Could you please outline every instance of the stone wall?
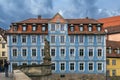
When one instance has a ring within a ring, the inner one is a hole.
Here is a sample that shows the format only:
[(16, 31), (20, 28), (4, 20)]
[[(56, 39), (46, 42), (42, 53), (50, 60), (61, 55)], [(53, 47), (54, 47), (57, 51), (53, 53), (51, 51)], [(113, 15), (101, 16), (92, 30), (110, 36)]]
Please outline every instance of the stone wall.
[(39, 77), (32, 77), (31, 76), (32, 80), (106, 80), (106, 76), (105, 76), (101, 74), (54, 74), (50, 75), (42, 77), (38, 76)]

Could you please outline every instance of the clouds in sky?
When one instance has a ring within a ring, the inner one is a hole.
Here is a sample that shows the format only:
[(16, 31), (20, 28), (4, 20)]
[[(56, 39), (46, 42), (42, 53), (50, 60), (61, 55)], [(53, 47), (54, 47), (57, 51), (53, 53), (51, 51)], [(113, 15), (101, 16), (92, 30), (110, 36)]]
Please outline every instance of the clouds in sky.
[[(38, 16), (36, 15), (40, 15), (45, 18), (50, 18), (54, 16), (57, 12), (60, 12), (64, 18), (81, 18), (88, 17), (97, 19), (100, 18), (116, 15), (119, 15), (120, 13), (120, 12), (119, 8), (115, 10), (109, 10), (109, 8), (105, 9), (104, 9), (99, 6), (99, 2), (101, 1), (95, 0), (0, 0), (0, 27), (5, 28), (3, 29), (8, 29), (10, 24), (13, 22), (24, 20), (28, 18), (33, 18)], [(104, 3), (102, 4), (106, 4), (106, 5), (108, 4)], [(110, 1), (112, 0), (108, 0)], [(101, 3), (100, 5), (102, 5)]]

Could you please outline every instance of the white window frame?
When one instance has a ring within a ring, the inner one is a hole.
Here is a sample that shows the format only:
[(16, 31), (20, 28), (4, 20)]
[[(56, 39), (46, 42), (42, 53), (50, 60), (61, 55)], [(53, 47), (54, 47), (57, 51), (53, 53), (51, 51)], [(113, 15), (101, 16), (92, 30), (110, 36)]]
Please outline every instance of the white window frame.
[[(51, 44), (55, 44), (56, 42), (56, 35), (52, 35), (51, 34), (50, 39)], [(51, 36), (55, 36), (55, 42), (53, 43), (51, 38), (53, 37)]]
[[(103, 49), (100, 47), (98, 47), (97, 50), (97, 56), (98, 58), (102, 58), (103, 56)], [(101, 56), (98, 56), (98, 50), (101, 49)]]
[(33, 63), (35, 63), (37, 66), (38, 62), (34, 62), (35, 61), (31, 62), (31, 66)]
[[(31, 57), (37, 57), (37, 48), (31, 48)], [(36, 56), (32, 56), (32, 49), (36, 49)]]
[[(51, 57), (56, 57), (56, 48), (55, 47), (51, 47), (50, 49), (50, 53)], [(55, 56), (52, 56), (51, 54), (51, 50), (54, 49), (55, 49)]]
[[(103, 71), (103, 63), (101, 62), (97, 62), (97, 70), (98, 72), (102, 72)], [(99, 63), (102, 64), (101, 67), (102, 65), (102, 70), (98, 70), (98, 65)]]
[[(22, 35), (21, 38), (21, 43), (24, 44), (26, 44), (27, 42), (27, 36), (26, 35)], [(26, 42), (24, 43), (23, 42), (23, 36), (26, 36)]]
[[(44, 40), (46, 37), (46, 35), (42, 35), (41, 34), (40, 39), (41, 44), (44, 44)], [(43, 40), (43, 38), (44, 38), (44, 39)]]
[[(81, 59), (82, 58), (85, 56), (85, 48), (83, 47), (79, 47), (78, 50), (78, 55)], [(80, 49), (83, 49), (83, 56), (80, 56)]]
[(88, 35), (88, 44), (93, 44), (94, 42), (94, 36), (92, 35)]
[[(100, 44), (102, 43), (102, 37), (103, 36), (99, 35), (95, 37), (97, 37), (97, 43)], [(99, 41), (99, 39), (100, 39), (100, 40)]]
[[(76, 57), (75, 56), (76, 51), (75, 47), (70, 47), (69, 50), (69, 57)], [(74, 54), (71, 56), (70, 51), (72, 49), (74, 49)]]
[(37, 26), (38, 25), (34, 24), (32, 26), (32, 31), (36, 31), (37, 30)]
[[(60, 72), (65, 72), (66, 70), (66, 62), (60, 62), (59, 65), (60, 67), (59, 68)], [(64, 70), (61, 70), (61, 64), (64, 63)]]
[[(66, 37), (63, 35), (61, 35), (59, 36), (60, 44), (65, 44), (66, 40)], [(61, 43), (61, 37), (64, 36), (64, 41), (65, 42)]]
[[(16, 35), (13, 35), (11, 40), (12, 42), (12, 44), (17, 44), (18, 40), (18, 36)], [(16, 42), (13, 42), (13, 37), (15, 36), (16, 38)]]
[[(89, 72), (93, 72), (94, 70), (94, 62), (88, 62), (88, 70)], [(89, 70), (89, 64), (92, 63), (93, 65), (93, 70)]]
[[(41, 47), (40, 50), (40, 56), (43, 57), (45, 56), (42, 56), (42, 48), (44, 51), (44, 47)], [(45, 55), (45, 54), (44, 53), (44, 55)]]
[[(52, 23), (50, 29), (51, 32), (55, 32), (56, 30), (56, 24), (54, 23)], [(54, 30), (52, 30), (52, 24), (54, 24)]]
[[(36, 44), (37, 42), (37, 36), (35, 35), (31, 35), (31, 42), (32, 44)], [(33, 42), (33, 37), (35, 37), (36, 42)]]
[[(75, 62), (69, 62), (69, 70), (70, 72), (74, 72), (76, 70), (76, 66), (75, 68), (76, 64)], [(70, 64), (73, 63), (74, 63), (74, 70), (70, 70)]]
[(22, 31), (27, 31), (27, 26), (28, 25), (24, 24), (22, 26)]
[(21, 62), (21, 65), (23, 65), (23, 63), (26, 63), (28, 66), (28, 62), (25, 61), (25, 62)]
[[(60, 47), (59, 49), (60, 55), (59, 55), (61, 58), (66, 57), (66, 49), (65, 47)], [(64, 52), (64, 56), (61, 55), (61, 49), (64, 49), (65, 51)]]
[[(89, 47), (88, 50), (88, 55), (89, 59), (92, 59), (94, 56), (94, 48), (93, 47)], [(93, 51), (93, 56), (89, 56), (89, 50), (92, 49)]]
[[(12, 57), (18, 57), (18, 52), (18, 48), (12, 48)], [(13, 56), (13, 49), (16, 49), (17, 51), (17, 55), (16, 53), (17, 56)]]
[[(85, 62), (79, 62), (78, 65), (78, 69), (80, 72), (84, 72), (85, 70)], [(80, 63), (83, 63), (83, 70), (80, 70)]]
[[(25, 46), (25, 48), (21, 48), (21, 56), (23, 57), (27, 57), (28, 55), (28, 50)], [(26, 49), (26, 56), (23, 56), (23, 49)]]
[[(75, 38), (77, 38), (73, 35), (71, 35), (70, 34), (69, 39), (70, 44), (74, 44), (75, 43)], [(70, 38), (71, 39), (70, 37), (73, 36), (74, 37), (74, 41), (73, 39), (74, 42), (71, 42)]]
[[(84, 39), (85, 41), (84, 36), (84, 35), (79, 35), (78, 38), (79, 45), (80, 44), (85, 44), (84, 43)], [(82, 36), (83, 38), (83, 42), (81, 43), (80, 41), (80, 37)]]
[[(55, 64), (55, 70), (50, 69), (53, 71), (51, 72), (55, 72), (57, 69), (56, 64), (57, 66), (56, 62), (51, 62)], [(52, 69), (52, 64), (51, 67)]]

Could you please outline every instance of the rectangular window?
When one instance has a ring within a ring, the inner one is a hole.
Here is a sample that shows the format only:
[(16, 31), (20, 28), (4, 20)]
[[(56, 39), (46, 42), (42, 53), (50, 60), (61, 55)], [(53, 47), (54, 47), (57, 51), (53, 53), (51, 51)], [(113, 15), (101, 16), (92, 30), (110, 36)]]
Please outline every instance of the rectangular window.
[(112, 70), (112, 76), (116, 76), (116, 70)]
[(61, 43), (65, 43), (65, 37), (64, 36), (60, 36), (60, 41)]
[(102, 49), (98, 49), (98, 57), (102, 57)]
[(55, 36), (51, 36), (51, 43), (55, 43)]
[(102, 71), (102, 63), (98, 63), (98, 71)]
[(93, 57), (93, 49), (89, 49), (89, 57)]
[(84, 49), (79, 49), (79, 56), (82, 57), (84, 56)]
[(22, 36), (22, 43), (26, 43), (26, 36)]
[(65, 70), (65, 63), (61, 63), (60, 66), (60, 70), (63, 71)]
[(102, 37), (101, 36), (97, 36), (97, 43), (102, 43)]
[(74, 36), (70, 36), (70, 43), (74, 43)]
[(74, 31), (74, 27), (72, 25), (70, 28), (71, 33), (72, 32)]
[(42, 31), (45, 32), (46, 31), (46, 27), (44, 26), (42, 26)]
[(2, 48), (5, 48), (5, 44), (3, 42), (2, 44)]
[(41, 49), (41, 56), (44, 56), (44, 49)]
[(93, 71), (93, 63), (89, 63), (89, 71)]
[(16, 31), (18, 30), (17, 25), (14, 25), (13, 29), (14, 28), (13, 30)]
[(41, 42), (44, 43), (45, 36), (43, 35), (41, 35)]
[(55, 31), (55, 24), (51, 24), (51, 31)]
[(54, 72), (55, 70), (55, 62), (54, 64), (53, 62), (51, 67)]
[(24, 66), (26, 66), (28, 64), (24, 62), (24, 63), (21, 64)]
[(83, 43), (84, 40), (83, 35), (80, 35), (79, 38), (79, 43)]
[(64, 31), (64, 24), (61, 24), (61, 26), (60, 30), (63, 31)]
[(99, 25), (97, 28), (97, 31), (101, 31), (101, 27)]
[(32, 27), (32, 31), (36, 31), (37, 29), (36, 30), (36, 25), (33, 25)]
[(73, 57), (75, 52), (74, 53), (74, 49), (70, 49), (70, 56)]
[(22, 56), (26, 57), (27, 55), (27, 50), (26, 49), (22, 49)]
[(74, 63), (70, 63), (70, 70), (73, 71), (74, 71), (75, 67), (75, 64)]
[(36, 43), (37, 42), (36, 39), (37, 41), (36, 36), (32, 36), (32, 43)]
[(84, 70), (84, 63), (79, 63), (79, 70), (82, 71)]
[(61, 49), (60, 52), (61, 50), (61, 56), (65, 56), (65, 49)]
[(32, 57), (36, 57), (36, 49), (32, 49)]
[(79, 28), (80, 31), (83, 31), (83, 26), (82, 24)]
[(110, 76), (110, 71), (108, 69), (106, 72), (107, 77), (108, 76)]
[(93, 36), (89, 36), (88, 39), (89, 42), (87, 43), (93, 43)]
[(24, 31), (28, 30), (26, 29), (26, 25), (23, 25), (22, 27), (23, 31)]
[(17, 43), (17, 36), (13, 36), (12, 39), (12, 43)]
[(112, 60), (112, 65), (116, 65), (116, 60)]
[(111, 64), (110, 63), (109, 59), (107, 59), (106, 62), (107, 65)]
[(13, 49), (12, 53), (13, 51), (13, 57), (16, 57), (17, 55), (17, 49)]
[(55, 49), (51, 49), (51, 56), (55, 56)]
[(3, 50), (2, 55), (3, 56), (5, 56), (5, 52)]

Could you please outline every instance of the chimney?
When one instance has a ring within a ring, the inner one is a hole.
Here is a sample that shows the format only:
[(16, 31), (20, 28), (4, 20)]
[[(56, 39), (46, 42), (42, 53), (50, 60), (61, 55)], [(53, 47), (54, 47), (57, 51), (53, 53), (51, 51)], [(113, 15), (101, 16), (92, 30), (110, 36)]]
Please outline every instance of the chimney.
[(41, 19), (41, 15), (38, 15), (38, 19)]
[(85, 18), (88, 19), (88, 17)]

